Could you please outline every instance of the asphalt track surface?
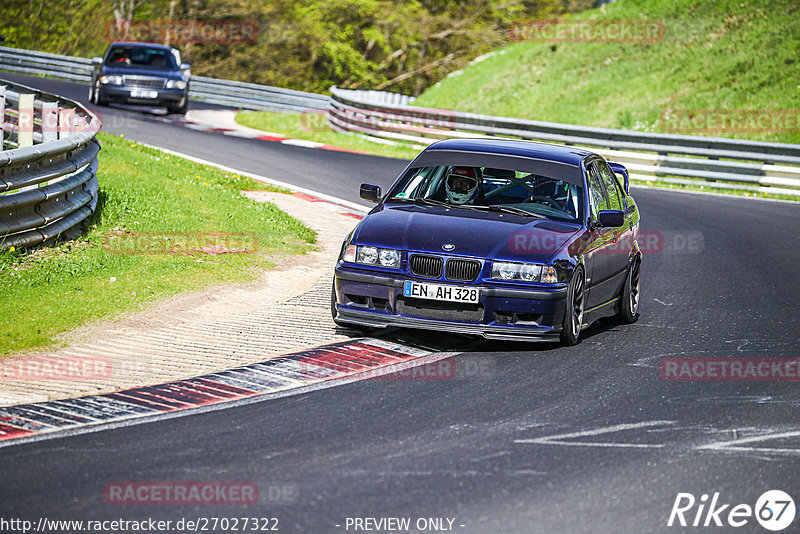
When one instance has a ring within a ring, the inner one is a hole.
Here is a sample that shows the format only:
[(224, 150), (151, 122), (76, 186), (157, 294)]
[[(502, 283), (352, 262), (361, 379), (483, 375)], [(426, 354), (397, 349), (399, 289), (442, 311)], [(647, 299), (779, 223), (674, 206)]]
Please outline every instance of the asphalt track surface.
[[(429, 337), (429, 341), (463, 353), (455, 357), (455, 376), (445, 380), (368, 380), (268, 401), (92, 433), (0, 448), (0, 518), (115, 519), (225, 517), (278, 517), (281, 532), (346, 532), (347, 518), (374, 517), (451, 518), (453, 531), (475, 533), (516, 532), (643, 532), (702, 531), (709, 529), (666, 527), (677, 493), (719, 494), (718, 503), (731, 505), (719, 516), (725, 526), (711, 531), (766, 532), (752, 516), (741, 529), (725, 525), (729, 509), (741, 503), (754, 506), (760, 494), (776, 488), (788, 493), (800, 504), (800, 383), (793, 381), (753, 381), (683, 382), (664, 380), (658, 370), (663, 357), (796, 358), (800, 355), (797, 260), (800, 247), (800, 205), (635, 188), (645, 231), (660, 232), (659, 243), (643, 259), (640, 319), (633, 325), (594, 324), (575, 348)], [(156, 121), (145, 113), (104, 108), (105, 130), (355, 201), (360, 181), (388, 185), (404, 165), (402, 161), (274, 144), (187, 130)], [(258, 484), (263, 498), (253, 506), (117, 506), (104, 502), (104, 485), (121, 481), (248, 481)], [(84, 99), (83, 86), (24, 77), (29, 84)], [(293, 498), (270, 503), (269, 487), (293, 488)], [(684, 515), (691, 525), (697, 504)], [(799, 518), (784, 532), (798, 532)]]

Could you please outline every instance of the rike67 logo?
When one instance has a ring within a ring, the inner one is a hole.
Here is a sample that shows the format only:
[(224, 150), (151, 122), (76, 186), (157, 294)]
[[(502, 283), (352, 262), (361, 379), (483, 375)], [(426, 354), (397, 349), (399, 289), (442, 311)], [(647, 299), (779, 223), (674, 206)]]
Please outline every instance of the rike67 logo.
[(678, 493), (674, 503), (666, 526), (719, 527), (726, 526), (734, 528), (738, 528), (752, 523), (753, 516), (764, 529), (776, 532), (788, 528), (794, 520), (797, 511), (792, 497), (782, 490), (771, 490), (762, 494), (757, 500), (754, 507), (744, 503), (733, 505), (720, 501), (720, 492), (715, 492), (709, 500), (709, 494), (703, 494), (698, 500), (692, 493)]

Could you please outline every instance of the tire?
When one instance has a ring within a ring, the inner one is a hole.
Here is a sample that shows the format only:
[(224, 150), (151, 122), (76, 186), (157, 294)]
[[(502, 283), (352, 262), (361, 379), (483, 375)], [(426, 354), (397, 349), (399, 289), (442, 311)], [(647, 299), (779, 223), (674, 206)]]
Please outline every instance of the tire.
[(560, 338), (562, 345), (567, 346), (572, 346), (578, 343), (583, 321), (585, 308), (585, 277), (583, 272), (583, 268), (579, 266), (575, 271), (571, 279), (567, 294), (567, 305)]
[(91, 91), (92, 97), (92, 103), (97, 106), (107, 106), (108, 102), (107, 98), (102, 97), (100, 90), (100, 85), (99, 80), (96, 80), (94, 89)]
[(631, 263), (623, 290), (621, 296), (620, 312), (615, 316), (616, 321), (621, 324), (629, 324), (637, 321), (640, 296), (640, 268), (641, 260), (639, 256), (636, 256)]
[(188, 107), (188, 98), (185, 96), (181, 103), (177, 105), (167, 105), (167, 109), (170, 114), (174, 114), (185, 115), (187, 111)]

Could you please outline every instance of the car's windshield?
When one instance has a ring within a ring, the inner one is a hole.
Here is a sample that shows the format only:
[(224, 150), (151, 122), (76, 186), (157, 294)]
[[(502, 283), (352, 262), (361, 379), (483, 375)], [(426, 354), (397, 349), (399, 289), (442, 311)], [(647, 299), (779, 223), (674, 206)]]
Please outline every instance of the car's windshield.
[(409, 169), (392, 190), (387, 198), (387, 202), (435, 201), (465, 208), (484, 209), (494, 206), (521, 210), (520, 215), (542, 216), (561, 220), (578, 221), (583, 217), (583, 192), (581, 187), (560, 179), (556, 176), (547, 176), (510, 169), (458, 166), (428, 166)]
[(118, 46), (111, 49), (108, 54), (106, 60), (106, 65), (132, 67), (164, 69), (176, 69), (177, 67), (173, 55), (167, 50), (160, 48), (154, 48), (138, 46)]

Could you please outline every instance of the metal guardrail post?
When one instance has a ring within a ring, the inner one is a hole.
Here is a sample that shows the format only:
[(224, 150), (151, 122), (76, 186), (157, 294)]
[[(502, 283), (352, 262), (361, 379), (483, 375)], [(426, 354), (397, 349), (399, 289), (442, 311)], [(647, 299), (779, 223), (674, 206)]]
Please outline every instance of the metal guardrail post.
[(42, 142), (47, 143), (57, 140), (58, 130), (58, 102), (42, 102), (41, 120)]
[(74, 121), (75, 112), (74, 108), (59, 109), (58, 126), (58, 138), (62, 139), (68, 136), (75, 132)]
[(28, 147), (33, 145), (34, 111), (35, 94), (20, 94), (18, 106), (17, 127), (17, 138), (18, 148)]

